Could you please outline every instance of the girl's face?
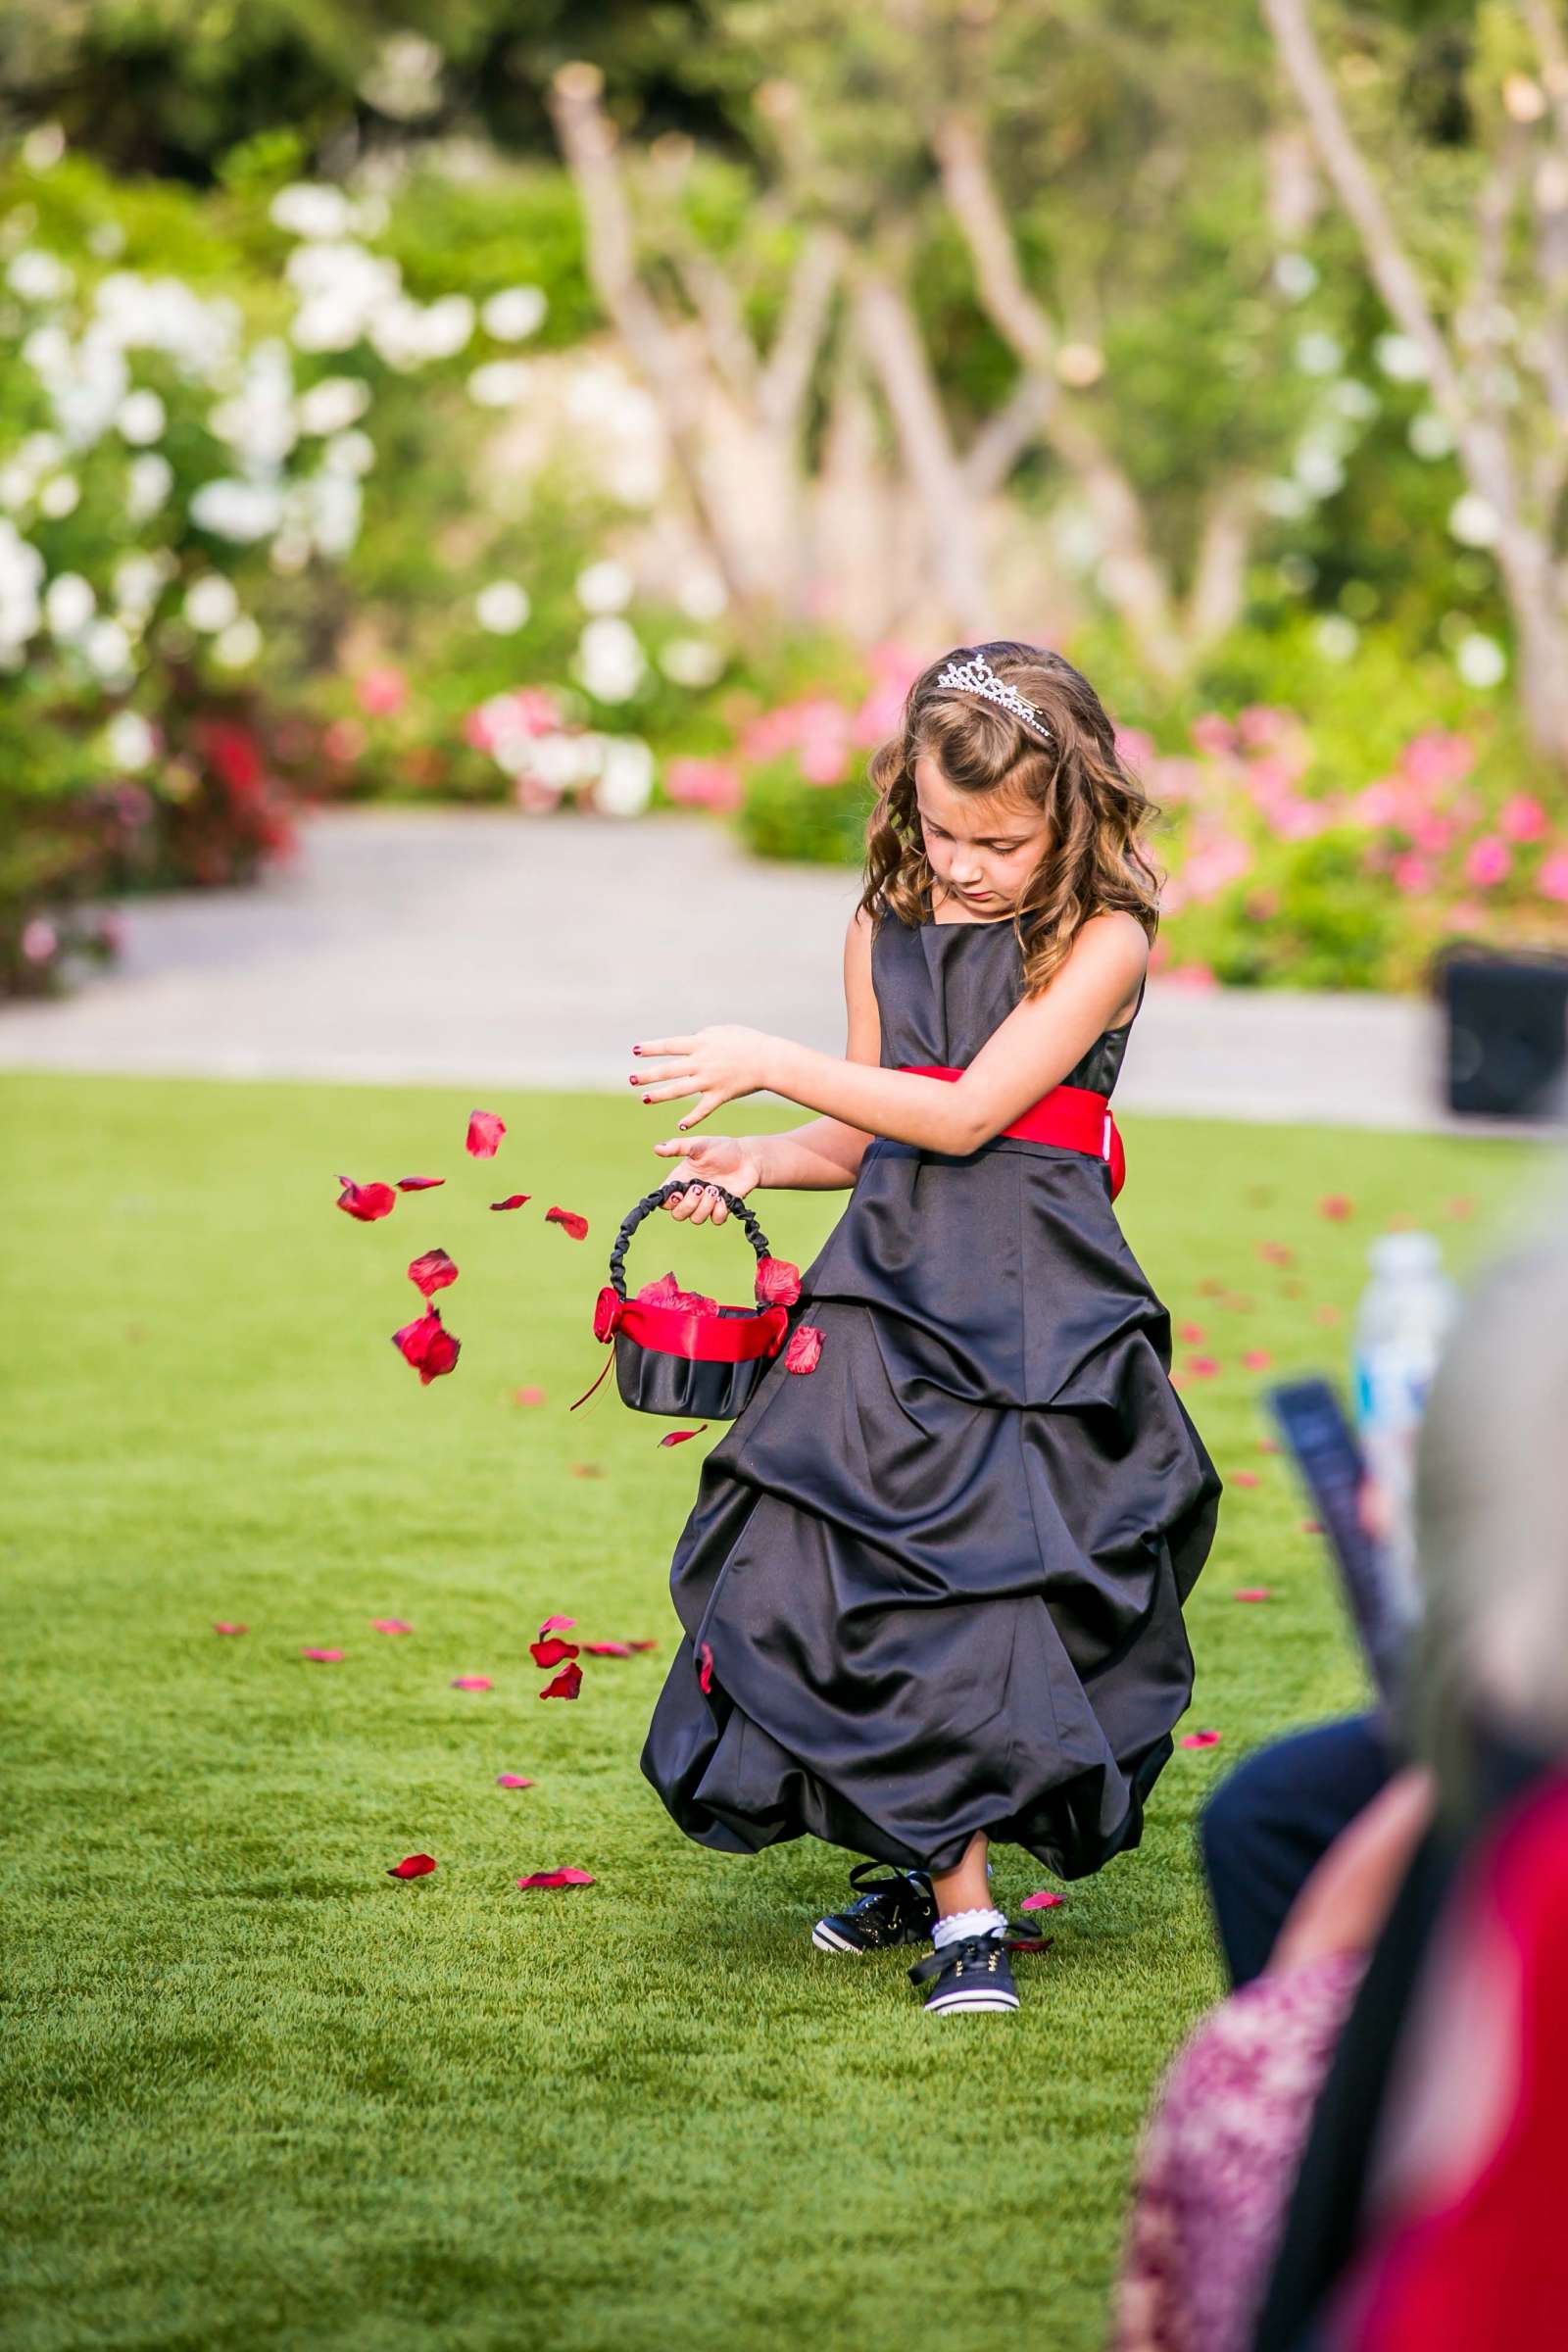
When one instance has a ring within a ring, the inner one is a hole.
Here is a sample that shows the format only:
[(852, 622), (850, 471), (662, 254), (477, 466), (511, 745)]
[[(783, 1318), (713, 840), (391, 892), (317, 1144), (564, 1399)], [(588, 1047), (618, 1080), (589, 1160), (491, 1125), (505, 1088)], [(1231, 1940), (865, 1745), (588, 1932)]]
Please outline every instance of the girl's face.
[(1050, 830), (1047, 816), (1020, 793), (1001, 791), (984, 797), (955, 789), (931, 755), (921, 755), (914, 764), (914, 779), (926, 856), (936, 878), (978, 917), (1000, 918), (1010, 911), (1047, 848)]

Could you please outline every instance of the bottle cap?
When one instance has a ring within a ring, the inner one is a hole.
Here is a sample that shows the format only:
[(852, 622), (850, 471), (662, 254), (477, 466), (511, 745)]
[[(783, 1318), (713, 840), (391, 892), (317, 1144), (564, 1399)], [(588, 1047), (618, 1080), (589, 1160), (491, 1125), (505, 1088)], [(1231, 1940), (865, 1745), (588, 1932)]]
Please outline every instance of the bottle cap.
[(1432, 1235), (1422, 1231), (1400, 1230), (1378, 1237), (1369, 1245), (1368, 1257), (1375, 1274), (1400, 1277), (1436, 1272), (1442, 1265), (1441, 1243)]

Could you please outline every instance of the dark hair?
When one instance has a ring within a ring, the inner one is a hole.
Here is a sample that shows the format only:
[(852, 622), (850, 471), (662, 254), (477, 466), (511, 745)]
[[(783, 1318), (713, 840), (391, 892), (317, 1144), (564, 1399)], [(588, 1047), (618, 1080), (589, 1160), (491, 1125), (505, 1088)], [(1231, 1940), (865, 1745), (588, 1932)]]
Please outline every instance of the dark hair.
[[(1020, 641), (995, 641), (946, 654), (920, 673), (906, 697), (900, 731), (873, 753), (869, 772), (877, 797), (867, 827), (862, 906), (878, 925), (888, 908), (912, 925), (927, 913), (933, 875), (923, 846), (914, 776), (916, 759), (931, 756), (952, 787), (980, 797), (1006, 788), (1018, 791), (1050, 819), (1050, 841), (1016, 904), (1013, 920), (1023, 958), (1026, 994), (1038, 994), (1059, 969), (1085, 920), (1116, 908), (1132, 913), (1152, 942), (1157, 928), (1160, 876), (1143, 852), (1138, 835), (1159, 812), (1117, 751), (1112, 724), (1090, 683), (1057, 654)], [(968, 690), (939, 685), (939, 673), (951, 662), (969, 662), (977, 654), (1043, 715), (1049, 742), (997, 704)]]

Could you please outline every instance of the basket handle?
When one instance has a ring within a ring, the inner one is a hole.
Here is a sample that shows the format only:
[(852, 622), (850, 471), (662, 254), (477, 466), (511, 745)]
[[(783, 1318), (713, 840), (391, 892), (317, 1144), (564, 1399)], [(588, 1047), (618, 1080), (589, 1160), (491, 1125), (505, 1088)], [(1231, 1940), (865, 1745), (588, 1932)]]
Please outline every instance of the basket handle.
[[(690, 1189), (689, 1181), (670, 1180), (648, 1194), (629, 1210), (622, 1223), (609, 1261), (611, 1282), (617, 1298), (623, 1301), (627, 1297), (624, 1270), (625, 1254), (633, 1233), (646, 1217), (672, 1198)], [(714, 1187), (730, 1213), (740, 1220), (759, 1261), (771, 1255), (770, 1247), (754, 1214), (742, 1200), (721, 1187)]]

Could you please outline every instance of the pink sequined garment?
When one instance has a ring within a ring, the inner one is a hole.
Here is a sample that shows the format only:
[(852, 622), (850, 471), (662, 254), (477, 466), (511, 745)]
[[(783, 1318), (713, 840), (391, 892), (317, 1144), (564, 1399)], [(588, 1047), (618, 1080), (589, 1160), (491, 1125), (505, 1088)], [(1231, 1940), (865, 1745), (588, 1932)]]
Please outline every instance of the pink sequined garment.
[(1365, 1964), (1362, 1953), (1335, 1954), (1251, 1982), (1201, 2020), (1174, 2060), (1146, 2128), (1109, 2339), (1110, 2352), (1247, 2352), (1316, 2097)]

